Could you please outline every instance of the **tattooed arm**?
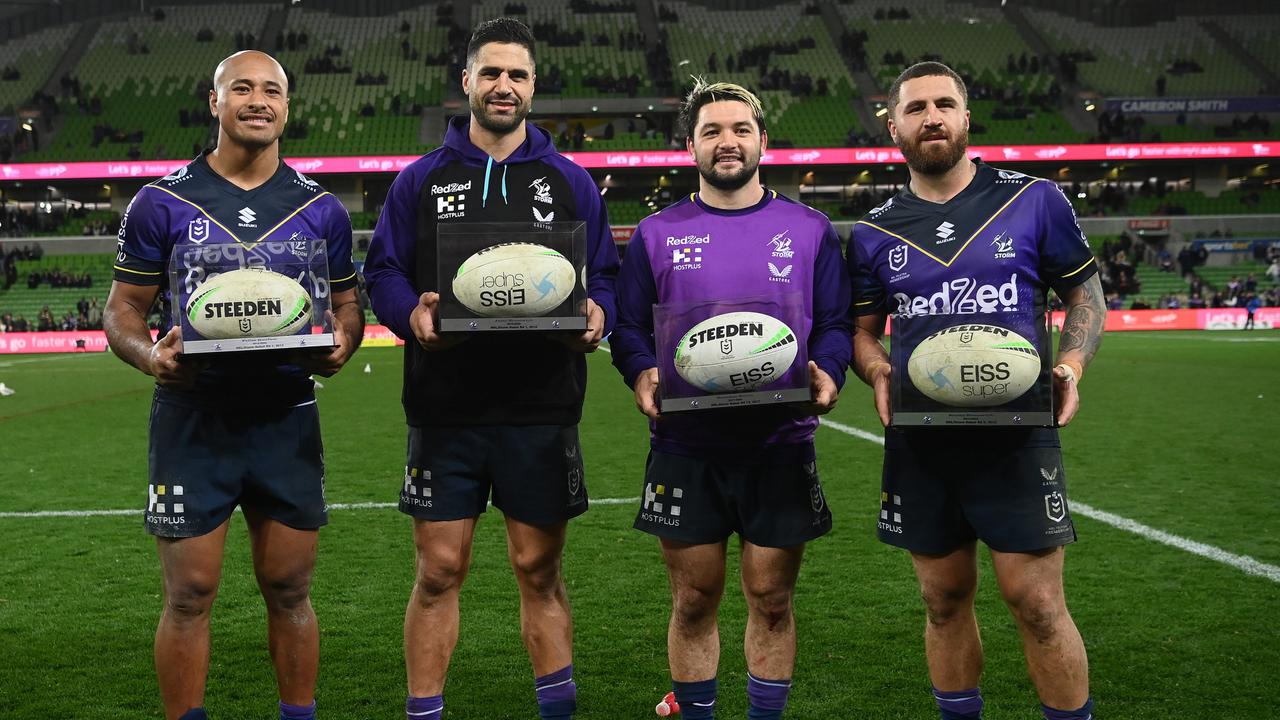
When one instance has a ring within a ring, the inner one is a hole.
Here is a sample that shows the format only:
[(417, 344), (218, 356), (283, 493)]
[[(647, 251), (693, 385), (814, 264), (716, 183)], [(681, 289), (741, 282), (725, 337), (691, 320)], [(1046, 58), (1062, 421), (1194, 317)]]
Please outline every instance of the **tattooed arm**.
[(1106, 311), (1105, 300), (1099, 276), (1095, 274), (1085, 282), (1067, 291), (1062, 298), (1067, 308), (1066, 318), (1062, 329), (1054, 374), (1054, 388), (1057, 404), (1059, 426), (1066, 426), (1078, 410), (1080, 401), (1077, 385), (1100, 345)]

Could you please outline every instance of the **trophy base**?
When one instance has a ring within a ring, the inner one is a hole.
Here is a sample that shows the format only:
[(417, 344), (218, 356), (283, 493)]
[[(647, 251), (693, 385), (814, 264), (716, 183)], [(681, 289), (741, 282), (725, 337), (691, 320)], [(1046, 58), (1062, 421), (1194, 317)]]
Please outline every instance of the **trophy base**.
[(568, 330), (585, 331), (587, 327), (587, 318), (583, 316), (566, 316), (561, 317), (497, 318), (444, 318), (440, 320), (441, 330), (445, 332), (527, 331), (551, 331)]
[(812, 398), (808, 387), (775, 390), (722, 394), (680, 398), (666, 398), (661, 401), (660, 411), (664, 413), (708, 409), (728, 408), (802, 402), (807, 402)]
[(234, 352), (323, 348), (333, 348), (336, 344), (333, 333), (319, 333), (315, 334), (269, 337), (216, 339), (212, 340), (184, 340), (182, 351), (184, 355), (193, 355)]
[(963, 412), (949, 410), (942, 412), (893, 412), (890, 426), (899, 427), (989, 426), (1034, 427), (1054, 427), (1054, 420), (1052, 412), (1042, 411), (1012, 412), (1006, 411), (975, 411)]

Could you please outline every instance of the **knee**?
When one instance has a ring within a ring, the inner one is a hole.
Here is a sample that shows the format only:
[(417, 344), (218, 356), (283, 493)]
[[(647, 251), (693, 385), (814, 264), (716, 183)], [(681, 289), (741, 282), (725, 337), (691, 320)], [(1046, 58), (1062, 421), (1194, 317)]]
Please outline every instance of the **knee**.
[(1007, 600), (1021, 628), (1038, 642), (1042, 643), (1047, 642), (1055, 636), (1062, 620), (1068, 615), (1061, 596), (1046, 590), (1032, 590)]
[(696, 628), (715, 621), (721, 594), (721, 589), (694, 585), (674, 589), (672, 619), (679, 628)]
[(932, 626), (943, 626), (972, 614), (974, 588), (966, 586), (943, 586), (928, 588), (922, 591), (922, 598), (925, 604), (927, 620)]
[(303, 570), (260, 577), (259, 585), (265, 601), (269, 610), (291, 612), (295, 611), (306, 606), (309, 600), (309, 593), (311, 576), (309, 571)]
[(458, 555), (433, 555), (432, 557), (419, 557), (415, 579), (415, 596), (422, 605), (430, 604), (442, 596), (458, 592), (466, 573), (466, 558)]
[(167, 582), (165, 590), (165, 610), (170, 617), (180, 622), (198, 621), (207, 619), (217, 592), (217, 579), (189, 577)]
[(786, 624), (792, 614), (792, 603), (793, 593), (789, 587), (746, 587), (745, 592), (749, 612), (756, 617), (762, 619), (770, 631)]
[(541, 597), (550, 597), (560, 593), (562, 588), (560, 559), (558, 555), (549, 556), (543, 553), (515, 553), (510, 560), (519, 586), (523, 594)]

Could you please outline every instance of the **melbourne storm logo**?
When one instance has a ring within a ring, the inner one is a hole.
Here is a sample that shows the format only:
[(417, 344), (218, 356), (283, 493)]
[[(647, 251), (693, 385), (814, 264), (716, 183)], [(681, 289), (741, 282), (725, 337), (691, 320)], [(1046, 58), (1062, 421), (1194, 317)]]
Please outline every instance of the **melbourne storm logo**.
[(999, 259), (1010, 259), (1016, 257), (1016, 253), (1013, 249), (1014, 238), (1006, 231), (999, 234), (994, 238), (991, 244), (994, 248), (994, 258)]

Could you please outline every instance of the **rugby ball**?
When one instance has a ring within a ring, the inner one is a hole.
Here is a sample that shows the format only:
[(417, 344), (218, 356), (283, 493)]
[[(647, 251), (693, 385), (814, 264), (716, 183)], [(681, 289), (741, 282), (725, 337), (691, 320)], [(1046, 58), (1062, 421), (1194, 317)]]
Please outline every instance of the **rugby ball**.
[(908, 376), (915, 387), (926, 396), (945, 405), (963, 407), (986, 407), (1002, 405), (1018, 398), (1034, 385), (1041, 373), (1041, 358), (1034, 345), (1017, 332), (999, 326), (982, 324), (962, 324), (940, 330), (924, 338), (912, 352), (908, 360)]
[(708, 393), (738, 392), (755, 390), (782, 377), (794, 362), (798, 348), (796, 334), (782, 321), (763, 313), (740, 311), (714, 316), (695, 325), (680, 339), (675, 352), (675, 368), (680, 377), (690, 384)]
[(471, 312), (484, 317), (534, 317), (544, 315), (563, 303), (572, 293), (577, 276), (571, 262), (556, 250), (534, 243), (505, 243), (486, 248), (470, 256), (457, 269), (452, 285), (455, 298)]
[(189, 326), (206, 339), (221, 339), (294, 335), (311, 324), (312, 304), (310, 295), (298, 282), (284, 275), (265, 269), (247, 268), (214, 275), (197, 286), (190, 296), (186, 306), (186, 315)]

